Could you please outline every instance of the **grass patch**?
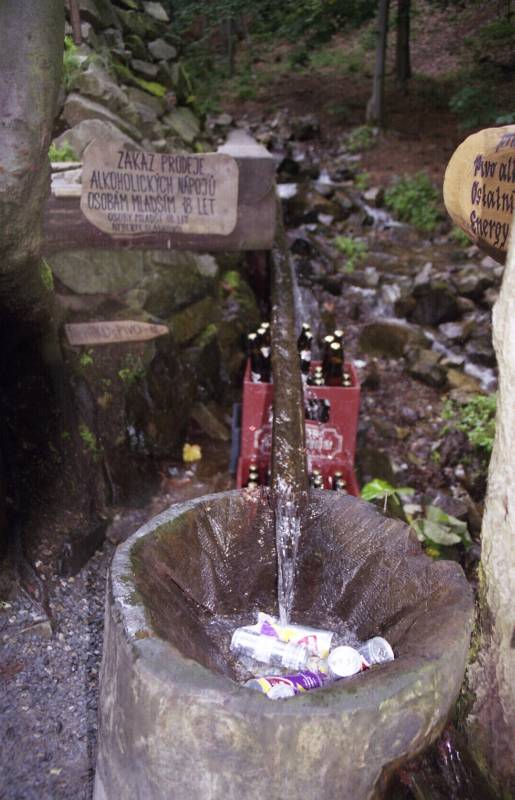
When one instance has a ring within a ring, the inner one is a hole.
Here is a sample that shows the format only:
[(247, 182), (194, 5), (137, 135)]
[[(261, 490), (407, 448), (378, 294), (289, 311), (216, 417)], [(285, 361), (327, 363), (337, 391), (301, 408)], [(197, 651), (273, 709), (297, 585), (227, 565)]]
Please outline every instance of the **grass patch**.
[(355, 153), (370, 149), (374, 146), (377, 134), (377, 129), (364, 125), (353, 129), (350, 133), (346, 135), (345, 144), (346, 149), (351, 153)]
[(495, 434), (496, 400), (496, 394), (489, 395), (475, 395), (466, 403), (461, 405), (451, 400), (446, 403), (442, 412), (442, 418), (449, 421), (444, 430), (448, 432), (454, 428), (465, 433), (469, 442), (474, 449), (480, 453), (489, 456), (492, 451)]
[(369, 248), (366, 242), (345, 236), (338, 236), (333, 241), (336, 248), (345, 256), (346, 260), (344, 268), (344, 272), (352, 273), (363, 261)]

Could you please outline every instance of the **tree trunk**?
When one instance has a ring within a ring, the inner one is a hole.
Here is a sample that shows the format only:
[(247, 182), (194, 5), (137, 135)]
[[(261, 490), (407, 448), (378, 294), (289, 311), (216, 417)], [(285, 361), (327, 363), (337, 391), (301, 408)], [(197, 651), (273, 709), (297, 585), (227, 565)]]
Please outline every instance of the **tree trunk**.
[(228, 75), (231, 79), (234, 75), (235, 69), (235, 27), (233, 18), (230, 17), (226, 19), (224, 24), (226, 36), (227, 56), (227, 63)]
[(373, 83), (372, 95), (367, 106), (366, 119), (367, 123), (382, 126), (384, 122), (384, 94), (385, 66), (387, 46), (388, 22), (389, 0), (380, 0), (378, 16), (376, 54)]
[(489, 478), (482, 534), (481, 586), (479, 640), (480, 652), (468, 672), (468, 688), (471, 693), (471, 709), (466, 720), (466, 725), (471, 748), (482, 764), (488, 766), (506, 794), (515, 792), (515, 635), (514, 620), (515, 574), (515, 504), (513, 493), (515, 482), (515, 406), (513, 402), (515, 391), (515, 228), (512, 224), (511, 241), (500, 296), (493, 310), (493, 336), (499, 367), (499, 384), (495, 439), (489, 471)]
[(401, 89), (406, 93), (407, 87), (407, 83), (412, 74), (411, 70), (410, 55), (410, 12), (411, 0), (398, 0), (397, 24), (396, 55), (396, 79)]

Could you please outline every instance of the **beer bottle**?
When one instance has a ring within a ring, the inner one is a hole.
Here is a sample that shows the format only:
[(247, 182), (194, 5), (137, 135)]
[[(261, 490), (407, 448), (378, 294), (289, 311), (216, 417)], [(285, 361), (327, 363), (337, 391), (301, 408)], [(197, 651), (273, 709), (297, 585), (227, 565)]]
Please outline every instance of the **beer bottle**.
[(319, 401), (318, 418), (320, 422), (325, 423), (329, 421), (330, 415), (330, 401), (325, 398)]
[(257, 333), (250, 333), (247, 337), (247, 350), (250, 361), (250, 377), (253, 382), (260, 382), (262, 379), (262, 358), (259, 347), (258, 337)]
[(259, 328), (260, 331), (262, 331), (262, 340), (264, 345), (271, 348), (271, 339), (270, 322), (262, 322)]
[(307, 339), (308, 334), (310, 334), (312, 340), (312, 335), (310, 325), (307, 323), (303, 323), (302, 326), (301, 332), (299, 336), (297, 342), (297, 346), (300, 353), (305, 349), (306, 349)]
[(339, 492), (347, 494), (347, 486), (346, 481), (342, 478), (338, 478), (335, 483), (334, 489)]
[(326, 358), (324, 356), (323, 372), (325, 384), (329, 386), (341, 386), (343, 379), (343, 355), (341, 346), (338, 342), (334, 341), (329, 345), (329, 351)]
[(303, 346), (300, 350), (300, 363), (301, 373), (306, 379), (309, 374), (311, 363), (311, 352), (313, 336), (308, 330), (305, 334), (303, 342)]
[(251, 461), (249, 468), (249, 477), (248, 482), (254, 482), (259, 485), (259, 471), (257, 463), (255, 461)]

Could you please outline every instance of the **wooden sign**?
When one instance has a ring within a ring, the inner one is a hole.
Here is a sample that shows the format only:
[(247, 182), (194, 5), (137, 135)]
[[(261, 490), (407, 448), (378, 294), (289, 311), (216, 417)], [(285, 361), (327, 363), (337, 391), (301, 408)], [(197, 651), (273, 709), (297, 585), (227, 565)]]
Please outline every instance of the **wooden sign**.
[(74, 346), (91, 345), (101, 345), (124, 342), (130, 342), (147, 341), (169, 333), (169, 329), (166, 325), (127, 320), (125, 321), (110, 321), (83, 323), (73, 323), (64, 325), (65, 331), (69, 344)]
[(88, 147), (85, 153), (82, 178), (81, 210), (90, 222), (101, 230), (114, 236), (136, 236), (142, 234), (166, 232), (173, 233), (229, 235), (236, 227), (238, 206), (238, 163), (230, 155), (218, 153), (204, 154), (162, 154), (120, 149), (120, 143), (97, 140)]
[(501, 263), (505, 261), (511, 223), (515, 206), (515, 125), (486, 129), (470, 136), (458, 147), (448, 164), (444, 181), (444, 199), (447, 210), (455, 223), (480, 247)]

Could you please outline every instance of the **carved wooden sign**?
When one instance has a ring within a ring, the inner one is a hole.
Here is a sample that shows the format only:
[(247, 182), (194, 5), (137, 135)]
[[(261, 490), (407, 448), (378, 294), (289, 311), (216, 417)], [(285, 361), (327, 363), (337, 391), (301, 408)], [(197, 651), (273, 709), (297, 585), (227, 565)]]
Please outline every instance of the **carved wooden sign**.
[(169, 333), (167, 325), (146, 323), (138, 321), (126, 320), (124, 321), (109, 321), (82, 323), (71, 323), (64, 326), (69, 344), (75, 346), (108, 344), (126, 342), (147, 341)]
[(454, 222), (480, 247), (501, 263), (505, 260), (511, 223), (515, 206), (515, 125), (486, 129), (470, 136), (458, 147), (448, 164), (444, 181), (444, 200), (448, 211)]
[(165, 232), (173, 233), (229, 235), (236, 227), (238, 204), (238, 164), (232, 156), (220, 153), (202, 154), (165, 154), (126, 150), (115, 143), (98, 140), (89, 146), (85, 153), (82, 177), (81, 210), (90, 222), (101, 230), (114, 236), (132, 237), (141, 234)]

